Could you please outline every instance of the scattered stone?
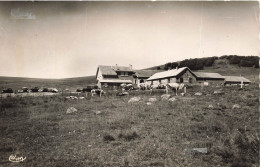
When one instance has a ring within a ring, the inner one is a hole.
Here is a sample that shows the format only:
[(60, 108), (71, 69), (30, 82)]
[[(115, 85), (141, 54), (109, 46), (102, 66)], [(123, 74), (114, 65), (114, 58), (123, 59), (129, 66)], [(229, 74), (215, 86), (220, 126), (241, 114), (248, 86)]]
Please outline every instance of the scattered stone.
[(96, 115), (102, 114), (102, 112), (100, 111), (94, 111)]
[(203, 94), (201, 92), (197, 92), (196, 91), (195, 96), (201, 96)]
[(213, 109), (214, 108), (213, 105), (210, 104), (208, 107), (209, 109)]
[(66, 113), (68, 114), (72, 113), (77, 112), (77, 109), (73, 107), (70, 107), (68, 108)]
[(152, 103), (150, 102), (145, 103), (148, 105), (152, 105)]
[(122, 93), (118, 93), (117, 96), (125, 96), (130, 94), (128, 92), (124, 92)]
[(169, 99), (171, 95), (167, 94), (163, 94), (161, 97), (162, 100), (168, 100)]
[(177, 99), (173, 97), (169, 99), (168, 100), (172, 102), (176, 100)]
[(188, 148), (184, 149), (184, 154), (186, 155), (189, 154), (187, 155), (194, 153), (201, 153), (205, 154), (209, 152), (208, 151), (207, 148)]
[(236, 104), (234, 105), (233, 105), (232, 109), (240, 109), (242, 107), (240, 105)]
[(225, 93), (220, 90), (215, 90), (213, 94), (217, 95), (221, 95)]
[(127, 102), (130, 103), (138, 102), (142, 99), (139, 97), (133, 97)]
[(81, 100), (86, 98), (84, 97), (79, 97), (80, 100), (81, 98)]
[(185, 96), (185, 93), (181, 93), (181, 96)]
[(149, 102), (153, 102), (157, 101), (157, 99), (153, 97), (154, 98), (149, 98), (148, 102), (149, 100)]

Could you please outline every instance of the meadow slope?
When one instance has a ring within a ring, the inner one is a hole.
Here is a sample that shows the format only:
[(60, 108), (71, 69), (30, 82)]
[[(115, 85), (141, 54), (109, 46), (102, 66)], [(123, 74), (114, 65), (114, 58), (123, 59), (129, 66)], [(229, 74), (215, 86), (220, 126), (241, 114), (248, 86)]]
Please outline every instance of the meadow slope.
[[(113, 167), (122, 166), (134, 166), (138, 167), (159, 166), (237, 166), (259, 166), (259, 93), (258, 84), (253, 84), (241, 90), (237, 87), (206, 87), (202, 90), (203, 96), (194, 96), (195, 92), (201, 91), (200, 87), (194, 86), (187, 89), (188, 93), (186, 97), (177, 96), (175, 102), (163, 101), (160, 97), (163, 92), (156, 92), (152, 95), (144, 91), (138, 91), (130, 92), (130, 96), (118, 97), (109, 91), (105, 97), (88, 97), (83, 100), (69, 100), (62, 96), (40, 97), (7, 98), (0, 100), (0, 130), (1, 134), (0, 153), (0, 166), (22, 166), (26, 167), (33, 166), (43, 167), (59, 166), (63, 167), (80, 166), (109, 166)], [(19, 163), (8, 162), (8, 157), (12, 154), (26, 157), (26, 161)], [(192, 148), (207, 148), (207, 153), (198, 153), (183, 150)], [(142, 97), (140, 102), (129, 104), (128, 100), (134, 96)], [(75, 107), (78, 111), (71, 114), (66, 114), (67, 107)], [(158, 100), (151, 105), (146, 104), (150, 97), (154, 97)], [(213, 90), (223, 90), (224, 95), (214, 95)], [(239, 104), (240, 108), (232, 108), (235, 104)]]

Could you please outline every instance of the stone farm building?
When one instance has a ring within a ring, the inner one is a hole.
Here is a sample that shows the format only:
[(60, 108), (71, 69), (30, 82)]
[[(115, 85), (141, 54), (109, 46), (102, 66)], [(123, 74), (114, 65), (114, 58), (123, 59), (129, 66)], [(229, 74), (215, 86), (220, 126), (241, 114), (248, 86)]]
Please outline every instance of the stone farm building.
[(192, 83), (196, 82), (196, 75), (187, 67), (182, 67), (182, 68), (171, 70), (160, 72), (153, 75), (149, 78), (146, 80), (148, 81), (152, 84), (157, 84), (162, 83), (160, 84), (175, 83)]
[(162, 83), (160, 84), (174, 83), (178, 83), (197, 84), (214, 85), (223, 85), (223, 84), (227, 85), (241, 84), (241, 81), (243, 81), (243, 84), (247, 84), (251, 83), (249, 80), (243, 77), (231, 76), (223, 76), (218, 73), (200, 72), (193, 72), (187, 67), (181, 67), (183, 68), (175, 69), (171, 70), (157, 73), (146, 80), (152, 83), (150, 84), (155, 84)]
[(96, 75), (97, 85), (100, 88), (105, 89), (103, 88), (114, 89), (118, 89), (121, 84), (123, 83), (130, 84), (130, 83), (136, 86), (139, 86), (140, 83), (144, 83), (149, 77), (158, 72), (161, 72), (157, 70), (134, 70), (132, 69), (132, 65), (126, 66), (121, 66), (115, 65), (117, 66), (111, 66), (99, 65), (97, 69)]
[(228, 85), (241, 84), (241, 81), (243, 81), (243, 84), (249, 84), (250, 82), (249, 80), (243, 77), (231, 76), (223, 76), (218, 73), (200, 72), (193, 72), (187, 67), (178, 68), (166, 71), (154, 70), (133, 70), (131, 64), (129, 67), (123, 66), (107, 66), (101, 65), (97, 67), (96, 77), (97, 81), (97, 85), (99, 88), (118, 89), (122, 83), (131, 84), (138, 87), (141, 83), (158, 84), (177, 83), (195, 84), (216, 85), (221, 85), (223, 84)]

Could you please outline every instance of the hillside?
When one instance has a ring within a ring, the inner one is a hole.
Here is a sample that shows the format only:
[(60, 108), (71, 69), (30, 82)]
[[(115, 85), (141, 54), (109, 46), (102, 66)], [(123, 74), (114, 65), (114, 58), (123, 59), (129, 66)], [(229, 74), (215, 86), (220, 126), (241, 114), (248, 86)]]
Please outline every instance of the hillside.
[(230, 55), (232, 56), (211, 57), (198, 59), (191, 59), (185, 60), (178, 62), (170, 62), (163, 65), (156, 66), (148, 68), (145, 69), (149, 70), (162, 69), (164, 70), (173, 69), (177, 67), (181, 67), (186, 66), (190, 68), (193, 71), (214, 72), (219, 73), (224, 76), (229, 76), (227, 75), (236, 76), (243, 76), (255, 83), (259, 83), (259, 58), (256, 56), (247, 56), (249, 57), (241, 56), (236, 56)]
[[(180, 67), (184, 65), (189, 67), (192, 71), (196, 71), (213, 72), (219, 73), (224, 76), (230, 75), (233, 76), (243, 76), (250, 80), (254, 83), (259, 83), (259, 68), (256, 68), (257, 62), (254, 61), (258, 59), (258, 57), (254, 56), (249, 57), (249, 62), (247, 59), (245, 62), (245, 58), (241, 56), (223, 56), (221, 57), (213, 57), (197, 59), (193, 59), (185, 60), (178, 62), (167, 63), (163, 65), (147, 68), (145, 69), (154, 70), (160, 69), (163, 70), (172, 69), (176, 68), (175, 65)], [(11, 88), (16, 90), (22, 87), (29, 87), (27, 88), (38, 87), (42, 88), (45, 87), (54, 87), (60, 90), (67, 89), (67, 88), (73, 91), (78, 88), (82, 88), (88, 85), (95, 84), (96, 81), (95, 76), (90, 76), (73, 78), (57, 79), (45, 79), (33, 78), (11, 77), (0, 77), (0, 91), (5, 88)], [(251, 67), (244, 66), (243, 63), (247, 62)], [(253, 58), (254, 62), (250, 62), (251, 58)], [(194, 67), (194, 64), (199, 65)]]
[(65, 89), (71, 89), (72, 91), (78, 89), (76, 88), (81, 88), (86, 87), (86, 86), (91, 84), (95, 84), (95, 76), (88, 76), (84, 77), (71, 78), (59, 79), (48, 79), (32, 78), (12, 77), (0, 77), (0, 90), (7, 88), (18, 89), (22, 87), (26, 87), (30, 88), (35, 87), (52, 87), (60, 89), (60, 90)]

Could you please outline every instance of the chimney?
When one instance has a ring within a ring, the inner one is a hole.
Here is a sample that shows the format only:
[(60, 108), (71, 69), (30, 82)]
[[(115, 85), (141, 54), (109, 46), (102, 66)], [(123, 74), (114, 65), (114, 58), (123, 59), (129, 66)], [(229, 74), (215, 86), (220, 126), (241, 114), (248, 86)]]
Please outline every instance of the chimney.
[(132, 71), (132, 66), (133, 65), (129, 64), (129, 67)]

